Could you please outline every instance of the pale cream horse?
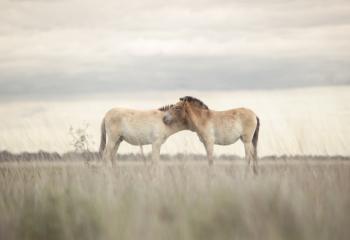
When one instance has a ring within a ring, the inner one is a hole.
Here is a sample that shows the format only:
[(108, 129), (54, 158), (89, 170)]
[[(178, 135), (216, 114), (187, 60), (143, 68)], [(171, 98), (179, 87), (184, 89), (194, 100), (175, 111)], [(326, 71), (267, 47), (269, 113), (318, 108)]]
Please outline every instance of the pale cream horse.
[[(181, 121), (177, 121), (176, 123), (169, 125), (164, 124), (163, 119), (166, 110), (167, 110), (173, 105), (169, 105), (158, 109), (159, 110), (152, 110), (146, 111), (118, 108), (114, 108), (107, 112), (101, 124), (101, 132), (100, 153), (105, 163), (110, 161), (114, 164), (114, 158), (118, 150), (119, 145), (123, 140), (133, 145), (141, 146), (144, 145), (152, 144), (152, 159), (155, 164), (159, 159), (161, 145), (165, 142), (168, 137), (177, 132), (186, 129), (185, 124)], [(108, 135), (108, 140), (106, 144), (106, 138)]]
[(170, 126), (175, 125), (179, 123), (187, 125), (188, 129), (197, 133), (206, 150), (209, 163), (211, 166), (213, 163), (213, 152), (214, 144), (221, 145), (229, 145), (235, 143), (239, 138), (243, 142), (245, 150), (245, 157), (248, 162), (248, 166), (251, 166), (251, 159), (253, 163), (252, 167), (255, 174), (257, 171), (257, 148), (259, 129), (260, 124), (259, 119), (253, 111), (245, 108), (240, 108), (223, 111), (218, 111), (210, 110), (201, 100), (187, 96), (179, 99), (181, 100), (166, 111), (163, 119), (164, 123)]

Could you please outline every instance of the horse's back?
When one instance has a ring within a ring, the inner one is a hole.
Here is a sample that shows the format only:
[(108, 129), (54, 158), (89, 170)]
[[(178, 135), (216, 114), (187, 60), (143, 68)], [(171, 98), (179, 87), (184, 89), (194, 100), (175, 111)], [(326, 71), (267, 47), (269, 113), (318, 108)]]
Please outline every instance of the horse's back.
[(160, 114), (159, 111), (155, 110), (140, 110), (124, 108), (112, 108), (106, 113), (105, 118), (106, 119), (114, 120), (136, 118), (159, 118)]
[(256, 123), (256, 115), (251, 109), (245, 108), (234, 108), (236, 109), (232, 109), (221, 111), (212, 111), (213, 113), (214, 119), (222, 119), (232, 121), (242, 121), (247, 123), (251, 122)]

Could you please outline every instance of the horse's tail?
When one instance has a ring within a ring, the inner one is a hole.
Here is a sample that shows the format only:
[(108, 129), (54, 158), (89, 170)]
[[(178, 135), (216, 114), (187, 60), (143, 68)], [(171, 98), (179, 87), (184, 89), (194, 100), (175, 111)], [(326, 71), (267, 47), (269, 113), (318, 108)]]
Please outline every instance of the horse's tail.
[(260, 125), (260, 121), (258, 117), (256, 117), (257, 121), (256, 129), (255, 130), (252, 141), (254, 148), (254, 159), (257, 159), (257, 150), (258, 138)]
[(101, 137), (100, 144), (99, 153), (101, 157), (102, 155), (106, 145), (106, 132), (105, 123), (105, 119), (103, 118), (101, 125)]

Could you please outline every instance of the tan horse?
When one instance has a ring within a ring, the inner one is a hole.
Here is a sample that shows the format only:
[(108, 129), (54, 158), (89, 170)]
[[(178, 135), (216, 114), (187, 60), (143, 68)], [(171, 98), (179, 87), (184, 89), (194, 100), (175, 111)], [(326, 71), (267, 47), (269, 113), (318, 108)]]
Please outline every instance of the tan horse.
[[(119, 145), (123, 140), (133, 145), (141, 146), (142, 151), (142, 145), (152, 144), (152, 159), (155, 164), (159, 159), (161, 146), (169, 136), (179, 131), (186, 129), (186, 127), (182, 121), (169, 125), (164, 124), (163, 120), (165, 113), (172, 105), (168, 105), (156, 110), (143, 111), (137, 110), (118, 108), (112, 109), (106, 113), (101, 125), (101, 132), (100, 153), (105, 163), (110, 161), (114, 164), (113, 160), (118, 150)], [(108, 136), (108, 140), (106, 145), (106, 136)]]
[(253, 170), (255, 174), (257, 171), (257, 148), (259, 129), (259, 119), (252, 110), (241, 108), (224, 111), (218, 111), (210, 110), (201, 100), (187, 96), (179, 99), (181, 100), (167, 110), (163, 119), (164, 123), (170, 126), (177, 124), (187, 125), (188, 129), (197, 133), (199, 138), (206, 148), (209, 164), (213, 165), (213, 148), (214, 144), (221, 145), (227, 145), (235, 143), (239, 138), (244, 143), (245, 151), (245, 156), (248, 162), (249, 167), (253, 159)]

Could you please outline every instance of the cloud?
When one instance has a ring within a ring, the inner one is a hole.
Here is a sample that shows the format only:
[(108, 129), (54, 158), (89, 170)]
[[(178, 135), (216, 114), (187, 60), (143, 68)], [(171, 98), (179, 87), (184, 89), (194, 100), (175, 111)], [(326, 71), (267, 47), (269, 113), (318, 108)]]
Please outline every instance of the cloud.
[(27, 94), (70, 94), (141, 89), (165, 89), (182, 88), (201, 89), (268, 88), (333, 84), (349, 84), (350, 74), (349, 65), (350, 45), (348, 40), (350, 36), (350, 4), (346, 1), (278, 1), (269, 0), (261, 1), (182, 1), (167, 2), (146, 0), (142, 1), (99, 1), (95, 0), (83, 1), (43, 1), (28, 0), (24, 1), (1, 1), (0, 6), (2, 13), (0, 20), (0, 94), (11, 96)]

